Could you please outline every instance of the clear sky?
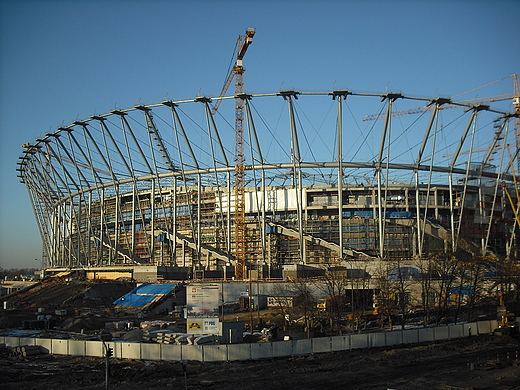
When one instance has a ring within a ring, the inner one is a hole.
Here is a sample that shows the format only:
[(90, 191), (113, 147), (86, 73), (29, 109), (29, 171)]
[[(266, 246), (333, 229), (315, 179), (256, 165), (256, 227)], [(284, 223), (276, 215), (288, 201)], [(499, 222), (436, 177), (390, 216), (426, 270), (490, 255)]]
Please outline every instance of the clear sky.
[[(194, 97), (199, 95), (218, 96), (227, 74), (237, 36), (244, 33), (247, 27), (255, 27), (257, 33), (245, 59), (245, 90), (251, 93), (275, 92), (281, 89), (320, 91), (347, 88), (360, 92), (383, 92), (388, 89), (427, 97), (452, 96), (520, 71), (520, 2), (513, 0), (358, 1), (338, 0), (305, 1), (147, 0), (51, 0), (41, 1), (19, 0), (0, 0), (0, 268), (39, 267), (41, 256), (41, 242), (27, 192), (16, 176), (17, 161), (22, 152), (21, 144), (29, 142), (64, 125), (118, 108)], [(502, 89), (499, 93), (512, 93), (512, 81), (509, 90)]]

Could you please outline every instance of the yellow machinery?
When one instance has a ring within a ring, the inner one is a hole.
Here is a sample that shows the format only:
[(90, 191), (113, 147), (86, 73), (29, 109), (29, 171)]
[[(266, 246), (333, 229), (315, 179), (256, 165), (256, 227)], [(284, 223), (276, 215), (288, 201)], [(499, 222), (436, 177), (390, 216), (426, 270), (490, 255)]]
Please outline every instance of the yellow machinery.
[(317, 306), (318, 311), (326, 311), (327, 309), (327, 303), (328, 299), (318, 299)]
[(517, 327), (515, 322), (516, 320), (514, 313), (509, 312), (504, 304), (503, 293), (502, 291), (499, 291), (499, 304), (497, 308), (497, 318), (498, 328), (494, 332), (495, 334), (504, 335), (509, 335), (518, 331)]

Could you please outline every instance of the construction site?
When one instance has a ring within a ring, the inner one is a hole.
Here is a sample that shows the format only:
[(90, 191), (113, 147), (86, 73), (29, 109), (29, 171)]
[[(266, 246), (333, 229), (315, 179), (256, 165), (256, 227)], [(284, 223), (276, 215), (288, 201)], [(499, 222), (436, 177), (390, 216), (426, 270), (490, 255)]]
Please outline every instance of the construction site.
[[(27, 189), (42, 240), (42, 280), (26, 286), (2, 285), (4, 309), (0, 318), (3, 339), (8, 345), (37, 336), (47, 352), (34, 367), (41, 388), (54, 388), (56, 381), (41, 379), (52, 371), (54, 355), (68, 355), (56, 364), (92, 370), (112, 347), (119, 359), (153, 360), (154, 379), (141, 362), (118, 362), (113, 371), (120, 388), (164, 387), (166, 382), (191, 388), (240, 386), (253, 389), (273, 385), (293, 388), (283, 376), (289, 374), (318, 388), (325, 378), (317, 372), (343, 371), (358, 388), (399, 385), (403, 388), (458, 388), (468, 380), (467, 367), (486, 369), (489, 354), (497, 356), (504, 385), (518, 383), (518, 341), (510, 336), (518, 326), (514, 313), (520, 311), (519, 213), (520, 90), (516, 73), (452, 97), (425, 97), (398, 92), (370, 93), (345, 89), (307, 92), (293, 89), (267, 93), (246, 93), (243, 61), (256, 33), (252, 27), (238, 37), (232, 66), (220, 95), (161, 101), (98, 114), (56, 129), (24, 145), (18, 164), (18, 176)], [(406, 386), (393, 381), (395, 372), (420, 358), (424, 364), (436, 366), (443, 378), (409, 379)], [(234, 368), (233, 379), (213, 380), (227, 370), (216, 363), (210, 367), (205, 352), (217, 361), (266, 359), (260, 364)], [(5, 383), (25, 387), (15, 363), (2, 360)], [(78, 388), (95, 388), (98, 380), (91, 373), (76, 377)], [(450, 376), (443, 359), (449, 359), (462, 373)], [(433, 354), (426, 353), (426, 340), (440, 344)], [(287, 370), (276, 368), (276, 359), (286, 357)], [(494, 389), (498, 379), (489, 374), (484, 382)], [(347, 377), (343, 375), (329, 388), (342, 388)], [(8, 353), (35, 353), (31, 346)], [(368, 354), (348, 349), (377, 347)], [(378, 361), (378, 374), (358, 365), (373, 366)], [(479, 383), (481, 371), (474, 371), (473, 383)], [(263, 381), (261, 372), (270, 372), (269, 382)]]
[[(422, 388), (435, 389), (518, 389), (520, 344), (515, 336), (480, 333), (482, 321), (451, 326), (450, 329), (465, 329), (444, 340), (412, 341), (411, 334), (431, 334), (433, 328), (414, 329), (410, 323), (404, 331), (386, 332), (385, 339), (390, 340), (390, 335), (401, 335), (407, 342), (390, 346), (361, 347), (353, 342), (381, 334), (368, 330), (353, 333), (346, 331), (343, 336), (306, 338), (295, 323), (284, 332), (282, 326), (273, 342), (248, 339), (249, 344), (228, 344), (235, 347), (257, 352), (268, 351), (277, 343), (285, 347), (302, 342), (316, 349), (329, 343), (334, 347), (333, 351), (308, 354), (300, 352), (290, 356), (256, 358), (237, 361), (231, 357), (219, 361), (211, 351), (220, 351), (227, 345), (169, 345), (177, 332), (186, 332), (186, 322), (172, 313), (162, 313), (157, 306), (148, 305), (135, 310), (116, 305), (117, 296), (121, 300), (136, 284), (127, 282), (83, 282), (76, 279), (60, 280), (52, 278), (6, 300), (12, 308), (0, 311), (0, 379), (4, 389), (54, 389), (58, 388), (81, 389), (115, 388), (119, 389), (160, 388), (168, 387), (228, 389), (238, 387), (248, 389), (283, 388), (289, 389), (314, 388), (344, 388), (369, 389), (393, 388), (402, 390)], [(265, 325), (277, 323), (282, 315), (279, 308), (259, 311)], [(226, 321), (248, 321), (249, 313), (240, 311), (226, 314)], [(181, 350), (183, 356), (167, 355), (166, 350)], [(104, 352), (103, 343), (112, 349), (112, 357)], [(205, 352), (203, 362), (196, 358), (203, 347)], [(147, 356), (138, 358), (135, 351), (147, 352)], [(83, 348), (91, 351), (87, 357), (80, 354)], [(350, 348), (340, 347), (346, 340), (350, 340)], [(153, 356), (153, 350), (161, 352), (162, 359)], [(24, 331), (22, 323), (32, 328)], [(439, 330), (446, 334), (447, 325)], [(38, 323), (47, 324), (38, 330)], [(286, 309), (286, 313), (296, 314), (292, 310)], [(285, 335), (290, 335), (291, 340), (285, 340)], [(35, 320), (40, 315), (44, 320)]]
[[(28, 189), (42, 238), (44, 268), (50, 270), (141, 265), (167, 268), (179, 278), (203, 278), (207, 275), (225, 279), (265, 279), (282, 277), (284, 267), (294, 265), (320, 267), (355, 262), (421, 258), (435, 254), (455, 253), (459, 248), (473, 256), (495, 260), (517, 256), (516, 184), (518, 121), (518, 84), (514, 74), (515, 94), (461, 101), (444, 98), (419, 98), (399, 93), (371, 94), (342, 90), (319, 93), (281, 91), (271, 94), (249, 95), (243, 92), (241, 60), (255, 32), (249, 29), (239, 46), (235, 68), (229, 78), (237, 77), (235, 97), (199, 97), (186, 101), (168, 101), (119, 110), (72, 123), (25, 145), (19, 164), (19, 176)], [(416, 105), (422, 101), (423, 107), (396, 111), (392, 107)], [(355, 116), (358, 109), (380, 113), (369, 116)], [(490, 106), (504, 102), (507, 110)], [(235, 126), (230, 125), (229, 113), (234, 116)]]

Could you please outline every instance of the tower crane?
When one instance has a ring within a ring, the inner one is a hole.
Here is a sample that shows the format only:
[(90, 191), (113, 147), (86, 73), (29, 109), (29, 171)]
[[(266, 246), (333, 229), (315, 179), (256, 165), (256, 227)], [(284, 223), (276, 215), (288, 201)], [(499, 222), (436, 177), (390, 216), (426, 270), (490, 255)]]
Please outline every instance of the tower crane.
[[(450, 108), (459, 107), (462, 105), (475, 105), (492, 102), (508, 100), (511, 99), (514, 107), (513, 115), (515, 119), (514, 125), (515, 131), (516, 144), (509, 144), (502, 146), (497, 146), (496, 149), (509, 148), (513, 147), (520, 148), (520, 89), (517, 74), (513, 74), (500, 79), (476, 88), (458, 95), (459, 96), (476, 90), (504, 80), (510, 77), (513, 79), (514, 88), (513, 89), (513, 94), (505, 94), (468, 100), (454, 101), (450, 104), (446, 104), (438, 109), (442, 110)], [(396, 111), (392, 111), (392, 117), (402, 116), (421, 113), (434, 110), (434, 104), (430, 104), (425, 106), (411, 109)], [(380, 119), (384, 117), (384, 114), (375, 114), (371, 115), (368, 115), (362, 118), (363, 121), (367, 121)], [(460, 152), (459, 154), (470, 154), (476, 152), (489, 151), (489, 147), (486, 148), (476, 149)], [(443, 157), (449, 157), (455, 155), (452, 153), (443, 154)], [(519, 171), (520, 169), (520, 160), (519, 158), (518, 163)]]
[[(228, 76), (225, 82), (221, 92), (218, 98), (222, 98), (226, 93), (235, 75), (237, 75), (236, 84), (236, 94), (243, 94), (243, 74), (245, 70), (242, 64), (243, 58), (249, 46), (252, 42), (255, 32), (255, 28), (248, 28), (244, 37), (238, 36), (237, 44), (237, 48), (235, 63)], [(219, 99), (215, 104), (212, 111), (213, 116), (217, 112), (220, 105), (222, 99)], [(238, 90), (238, 85), (239, 79), (240, 77), (240, 90)]]
[[(248, 28), (244, 36), (238, 36), (236, 58), (234, 65), (227, 78), (220, 95), (220, 98), (224, 96), (232, 81), (235, 77), (235, 187), (235, 259), (236, 263), (235, 268), (235, 277), (238, 279), (243, 279), (245, 275), (246, 257), (246, 235), (245, 212), (245, 168), (243, 122), (244, 99), (245, 99), (244, 91), (243, 74), (245, 70), (242, 62), (245, 54), (249, 46), (252, 42), (255, 32), (255, 28)], [(212, 111), (212, 115), (216, 113), (220, 104), (223, 99), (218, 99)]]
[[(459, 96), (490, 85), (504, 80), (510, 77), (513, 78), (514, 88), (514, 93), (473, 99), (468, 100), (454, 101), (450, 104), (443, 105), (442, 110), (449, 108), (460, 107), (460, 105), (475, 105), (482, 103), (501, 101), (512, 99), (514, 107), (515, 114), (520, 114), (520, 91), (517, 74), (513, 74), (503, 78), (458, 95)], [(392, 117), (402, 116), (421, 113), (434, 110), (433, 104), (421, 107), (397, 111), (392, 111)], [(385, 114), (374, 114), (372, 115), (368, 115), (362, 118), (363, 121), (377, 120), (385, 117)], [(514, 127), (518, 129), (518, 125)]]
[[(514, 94), (505, 94), (501, 95), (466, 100), (456, 101), (451, 104), (447, 104), (439, 108), (441, 110), (458, 107), (462, 105), (475, 105), (483, 103), (493, 102), (506, 100), (510, 99), (514, 99)], [(429, 105), (421, 107), (409, 109), (393, 111), (391, 115), (393, 117), (402, 116), (421, 113), (431, 111), (434, 109), (434, 105)], [(384, 118), (386, 114), (374, 114), (370, 115), (367, 115), (362, 118), (362, 121), (368, 121), (380, 119)]]
[(514, 93), (513, 102), (515, 118), (515, 134), (516, 138), (517, 148), (520, 148), (520, 88), (518, 80), (518, 74), (514, 74), (512, 75), (514, 82)]
[[(477, 148), (470, 150), (465, 150), (458, 153), (460, 155), (470, 154), (484, 152), (488, 152), (490, 148), (491, 147), (484, 147), (482, 148)], [(509, 149), (518, 147), (517, 146), (517, 145), (513, 143), (509, 143), (507, 144), (502, 146), (498, 145), (494, 148), (497, 150), (500, 150), (504, 148)], [(452, 157), (456, 154), (453, 152), (449, 152), (451, 153), (446, 153), (442, 155), (443, 158), (448, 157)]]

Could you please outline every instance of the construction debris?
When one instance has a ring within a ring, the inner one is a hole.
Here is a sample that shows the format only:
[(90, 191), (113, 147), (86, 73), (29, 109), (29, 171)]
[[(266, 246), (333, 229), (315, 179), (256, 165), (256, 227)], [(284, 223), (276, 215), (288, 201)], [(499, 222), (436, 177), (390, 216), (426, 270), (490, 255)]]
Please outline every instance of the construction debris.
[(33, 346), (25, 345), (27, 346), (24, 346), (12, 347), (8, 353), (9, 358), (10, 357), (15, 357), (24, 356), (22, 357), (39, 355), (43, 353), (41, 347), (37, 345)]

